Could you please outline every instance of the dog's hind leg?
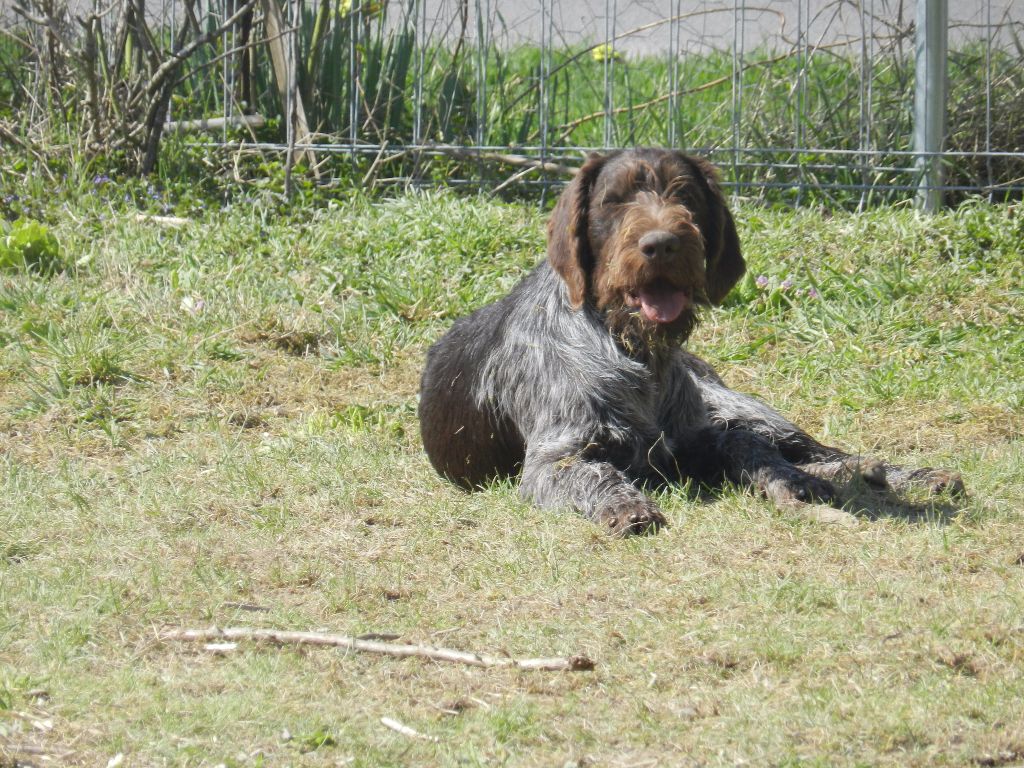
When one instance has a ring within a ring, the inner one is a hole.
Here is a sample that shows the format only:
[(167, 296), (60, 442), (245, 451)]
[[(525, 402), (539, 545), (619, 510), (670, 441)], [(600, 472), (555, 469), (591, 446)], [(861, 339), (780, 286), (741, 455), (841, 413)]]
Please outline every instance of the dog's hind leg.
[(682, 476), (712, 483), (725, 479), (755, 488), (781, 507), (796, 503), (829, 502), (835, 498), (836, 490), (829, 478), (810, 472), (784, 458), (777, 448), (762, 435), (740, 428), (724, 428), (720, 424), (700, 428), (688, 429), (675, 436), (673, 450), (677, 466)]
[(738, 428), (760, 435), (774, 445), (785, 458), (794, 463), (832, 462), (848, 458), (849, 454), (839, 449), (822, 444), (762, 401), (752, 396), (730, 389), (708, 363), (692, 355), (686, 354), (682, 360), (689, 375), (699, 392), (710, 420), (728, 429)]
[(728, 429), (740, 429), (760, 435), (775, 447), (784, 458), (814, 476), (838, 483), (845, 483), (858, 477), (872, 487), (883, 488), (888, 484), (885, 464), (873, 458), (850, 454), (840, 449), (822, 444), (759, 399), (729, 389), (719, 380), (706, 378), (697, 382), (712, 422)]
[(927, 467), (915, 469), (889, 464), (873, 458), (851, 454), (841, 449), (822, 444), (762, 401), (754, 397), (728, 388), (709, 364), (687, 354), (686, 364), (706, 406), (711, 421), (730, 429), (742, 429), (762, 436), (775, 446), (786, 459), (811, 474), (835, 482), (843, 483), (857, 476), (872, 487), (889, 487), (899, 492), (919, 487), (933, 494), (947, 492), (958, 495), (966, 493), (960, 473), (951, 470)]

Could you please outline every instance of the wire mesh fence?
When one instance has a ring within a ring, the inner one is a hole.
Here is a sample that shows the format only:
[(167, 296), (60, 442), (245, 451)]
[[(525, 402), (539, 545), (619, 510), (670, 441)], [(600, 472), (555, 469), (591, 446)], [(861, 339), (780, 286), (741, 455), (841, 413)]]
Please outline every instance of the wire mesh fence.
[[(726, 183), (741, 194), (800, 202), (811, 200), (860, 205), (913, 196), (920, 182), (921, 147), (914, 147), (915, 5), (901, 0), (785, 0), (778, 2), (651, 0), (283, 0), (120, 0), (146, 23), (135, 55), (181, 51), (184, 27), (209, 38), (191, 52), (174, 80), (160, 134), (177, 133), (210, 151), (275, 154), (312, 165), (322, 180), (351, 173), (367, 184), (446, 182), (503, 189), (546, 188), (587, 151), (655, 143), (707, 155), (722, 168)], [(966, 0), (949, 9), (945, 133), (939, 158), (944, 172), (941, 191), (950, 200), (972, 193), (1001, 200), (1024, 193), (1024, 5), (1017, 0)], [(67, 17), (90, 20), (108, 41), (125, 35), (125, 16), (100, 0), (79, 0)], [(52, 6), (57, 0), (17, 0)]]

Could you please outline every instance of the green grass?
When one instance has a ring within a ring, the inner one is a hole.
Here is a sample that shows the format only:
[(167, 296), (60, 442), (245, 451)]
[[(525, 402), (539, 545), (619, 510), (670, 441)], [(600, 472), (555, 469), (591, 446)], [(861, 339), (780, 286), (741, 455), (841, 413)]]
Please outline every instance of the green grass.
[[(709, 313), (691, 345), (740, 389), (758, 393), (826, 440), (913, 465), (946, 465), (964, 472), (970, 499), (924, 518), (864, 516), (855, 528), (818, 524), (733, 488), (699, 501), (677, 489), (659, 497), (673, 525), (658, 536), (621, 542), (574, 515), (542, 513), (519, 501), (511, 484), (468, 496), (439, 480), (422, 454), (414, 409), (423, 351), (458, 316), (505, 293), (543, 252), (543, 217), (533, 209), (433, 192), (376, 202), (357, 196), (317, 211), (279, 212), (257, 200), (200, 216), (179, 229), (160, 226), (118, 206), (85, 201), (35, 205), (59, 244), (67, 271), (50, 275), (22, 268), (0, 273), (0, 766), (39, 759), (16, 749), (33, 746), (61, 764), (100, 765), (122, 752), (125, 765), (734, 765), (1000, 765), (1024, 759), (1022, 508), (1024, 495), (1024, 269), (1020, 256), (1024, 222), (1019, 208), (972, 205), (931, 218), (898, 208), (828, 216), (742, 207), (737, 212), (751, 273), (722, 309)], [(399, 634), (404, 641), (523, 656), (585, 653), (598, 663), (593, 674), (516, 673), (317, 650), (244, 645), (224, 655), (157, 639), (162, 629), (215, 624)], [(381, 717), (395, 718), (440, 741), (412, 741), (380, 725)]]

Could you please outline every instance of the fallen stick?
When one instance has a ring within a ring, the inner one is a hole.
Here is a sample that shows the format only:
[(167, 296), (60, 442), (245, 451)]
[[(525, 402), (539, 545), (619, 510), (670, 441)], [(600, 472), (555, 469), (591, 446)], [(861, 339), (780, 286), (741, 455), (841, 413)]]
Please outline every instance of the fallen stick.
[(578, 167), (568, 166), (557, 162), (545, 161), (523, 155), (488, 151), (478, 151), (470, 148), (452, 145), (436, 145), (423, 148), (426, 153), (452, 156), (467, 160), (479, 160), (502, 163), (518, 167), (524, 167), (533, 170), (539, 170), (565, 176), (575, 176), (578, 172)]
[(440, 740), (436, 737), (421, 733), (391, 718), (386, 717), (382, 717), (380, 721), (384, 726), (401, 734), (406, 737), (430, 741), (435, 743)]
[(163, 216), (140, 213), (136, 215), (136, 220), (142, 222), (151, 222), (158, 225), (175, 228), (184, 226), (190, 223), (189, 219), (173, 216)]
[(264, 127), (266, 120), (262, 115), (258, 114), (227, 117), (209, 118), (168, 122), (164, 124), (164, 131), (169, 132), (212, 131), (222, 130), (226, 127), (234, 128), (243, 127), (251, 129), (256, 129)]
[(184, 629), (170, 630), (162, 635), (162, 639), (203, 642), (247, 640), (287, 644), (328, 646), (344, 648), (348, 650), (383, 654), (398, 657), (416, 657), (486, 668), (507, 667), (524, 670), (551, 671), (591, 671), (595, 666), (593, 660), (581, 655), (566, 657), (516, 659), (420, 645), (402, 644), (360, 639), (344, 635), (327, 633), (249, 628), (213, 628), (206, 629)]

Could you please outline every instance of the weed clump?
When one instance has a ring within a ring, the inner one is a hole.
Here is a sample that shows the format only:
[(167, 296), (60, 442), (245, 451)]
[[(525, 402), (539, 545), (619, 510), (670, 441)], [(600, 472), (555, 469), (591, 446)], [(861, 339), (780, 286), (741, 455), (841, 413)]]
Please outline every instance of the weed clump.
[(65, 270), (65, 266), (59, 241), (49, 228), (37, 221), (30, 219), (19, 219), (9, 225), (0, 222), (0, 270), (7, 272), (26, 270), (49, 276)]

